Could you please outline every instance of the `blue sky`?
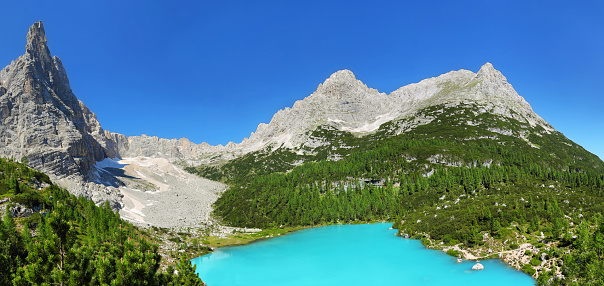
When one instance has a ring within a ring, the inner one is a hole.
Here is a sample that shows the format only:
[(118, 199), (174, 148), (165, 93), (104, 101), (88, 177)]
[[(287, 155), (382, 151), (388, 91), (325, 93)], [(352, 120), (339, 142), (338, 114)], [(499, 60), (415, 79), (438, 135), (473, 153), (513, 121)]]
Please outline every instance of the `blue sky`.
[(60, 57), (68, 73), (73, 91), (98, 117), (104, 129), (128, 135), (146, 134), (167, 138), (187, 138), (196, 143), (207, 142), (214, 145), (240, 141), (254, 131), (260, 122), (268, 123), (274, 113), (309, 95), (332, 73), (341, 69), (348, 69), (369, 86), (388, 93), (404, 85), (453, 70), (466, 69), (476, 72), (484, 62), (491, 62), (543, 118), (568, 137), (604, 159), (604, 1), (297, 1), (4, 1), (0, 15), (1, 23), (0, 66), (5, 66), (24, 52), (26, 34), (29, 26), (38, 20), (43, 20), (51, 53)]

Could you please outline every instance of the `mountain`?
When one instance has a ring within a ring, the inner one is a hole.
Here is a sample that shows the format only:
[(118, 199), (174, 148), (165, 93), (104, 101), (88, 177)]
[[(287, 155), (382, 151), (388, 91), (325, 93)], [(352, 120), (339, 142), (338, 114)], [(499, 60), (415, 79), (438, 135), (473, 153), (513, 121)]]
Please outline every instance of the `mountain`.
[[(480, 112), (496, 114), (516, 119), (532, 126), (539, 125), (550, 131), (554, 130), (551, 126), (535, 113), (526, 101), (518, 95), (502, 74), (488, 62), (476, 73), (465, 70), (453, 71), (446, 74), (402, 87), (389, 94), (382, 93), (365, 85), (348, 70), (342, 70), (333, 74), (311, 95), (276, 113), (268, 124), (261, 123), (255, 132), (238, 144), (230, 143), (225, 146), (212, 146), (206, 143), (197, 145), (185, 139), (164, 139), (147, 136), (134, 136), (128, 137), (118, 134), (113, 134), (113, 140), (118, 143), (118, 153), (130, 156), (156, 156), (173, 160), (184, 160), (190, 165), (219, 165), (249, 153), (267, 148), (286, 148), (299, 151), (304, 145), (311, 146), (318, 143), (310, 139), (310, 133), (321, 126), (327, 126), (359, 136), (369, 134), (377, 130), (384, 123), (410, 117), (418, 111), (427, 107), (441, 104), (452, 105), (472, 102), (481, 105)], [(422, 125), (428, 118), (411, 125)], [(397, 133), (406, 131), (402, 129)]]
[[(379, 150), (389, 144), (426, 140), (454, 140), (424, 148), (397, 149), (398, 155), (414, 165), (412, 169), (403, 172), (429, 174), (441, 166), (470, 166), (506, 165), (505, 155), (488, 150), (476, 155), (476, 144), (505, 146), (505, 152), (523, 152), (534, 162), (560, 170), (583, 172), (599, 172), (603, 169), (601, 160), (564, 136), (543, 120), (490, 63), (484, 64), (477, 73), (465, 70), (454, 71), (402, 87), (389, 94), (382, 93), (365, 85), (348, 70), (337, 71), (322, 83), (311, 95), (276, 113), (268, 124), (261, 123), (255, 132), (240, 143), (212, 146), (206, 143), (195, 144), (186, 139), (167, 139), (149, 136), (128, 136), (103, 130), (96, 117), (72, 92), (66, 72), (59, 58), (50, 54), (42, 22), (37, 22), (29, 28), (25, 54), (0, 71), (0, 156), (27, 159), (30, 166), (48, 173), (52, 179), (73, 193), (91, 198), (97, 203), (107, 201), (126, 218), (143, 223), (164, 226), (200, 226), (211, 221), (212, 205), (227, 186), (188, 174), (181, 167), (213, 180), (239, 184), (261, 176), (294, 171), (306, 162), (348, 162), (364, 151)], [(396, 180), (393, 174), (357, 172), (355, 179), (367, 178)]]
[(86, 179), (96, 162), (117, 155), (96, 117), (72, 92), (66, 72), (59, 58), (50, 54), (42, 21), (31, 26), (27, 35), (26, 53), (0, 71), (0, 151), (0, 156), (19, 158), (26, 157), (32, 167), (43, 170), (77, 194), (93, 197), (97, 202), (108, 200), (115, 205), (119, 198), (119, 194), (113, 190), (87, 183)]
[[(404, 86), (388, 94), (369, 88), (354, 76), (351, 71), (344, 70), (334, 73), (309, 96), (295, 103), (292, 108), (286, 108), (276, 113), (268, 124), (260, 124), (256, 132), (239, 144), (230, 144), (225, 147), (237, 155), (235, 159), (216, 161), (187, 169), (210, 179), (231, 182), (248, 179), (256, 175), (269, 174), (276, 171), (285, 172), (307, 161), (338, 160), (345, 158), (356, 150), (392, 137), (415, 134), (420, 130), (440, 131), (435, 137), (445, 137), (465, 141), (475, 141), (479, 139), (489, 139), (502, 143), (510, 138), (523, 142), (519, 148), (531, 147), (527, 152), (544, 154), (543, 160), (553, 159), (552, 154), (556, 154), (555, 159), (560, 168), (578, 164), (578, 169), (603, 170), (600, 159), (565, 137), (534, 112), (528, 102), (518, 94), (504, 76), (487, 62), (477, 73), (465, 70), (454, 71), (416, 83)], [(469, 163), (454, 159), (447, 150), (433, 153), (429, 163), (450, 160), (449, 164), (465, 165)], [(461, 135), (454, 132), (461, 125), (464, 129)], [(568, 156), (579, 151), (581, 156)]]
[(426, 79), (418, 83), (404, 86), (389, 94), (381, 93), (374, 89), (369, 88), (359, 80), (358, 81), (350, 70), (342, 70), (333, 74), (308, 97), (295, 103), (292, 108), (286, 108), (276, 113), (269, 124), (260, 124), (256, 132), (239, 145), (247, 150), (256, 150), (260, 146), (270, 145), (278, 147), (298, 148), (308, 140), (307, 133), (322, 125), (329, 125), (339, 130), (349, 132), (359, 136), (376, 131), (384, 123), (408, 117), (424, 108), (441, 104), (452, 105), (471, 102), (481, 105), (481, 113), (489, 113), (501, 115), (534, 125), (539, 125), (549, 130), (553, 128), (533, 112), (529, 104), (518, 95), (502, 74), (488, 62), (476, 74), (466, 70), (453, 71), (435, 78)]
[(0, 156), (22, 159), (32, 167), (48, 174), (53, 181), (66, 188), (73, 194), (90, 198), (98, 204), (106, 201), (125, 218), (136, 222), (164, 227), (185, 226), (197, 227), (208, 223), (212, 204), (225, 187), (221, 184), (212, 182), (187, 173), (164, 158), (180, 160), (207, 152), (215, 152), (216, 148), (208, 145), (195, 145), (186, 140), (168, 140), (145, 136), (128, 137), (104, 130), (94, 114), (72, 93), (66, 71), (60, 59), (50, 53), (42, 21), (29, 27), (25, 54), (0, 71)]
[(602, 213), (604, 206), (604, 162), (559, 132), (533, 112), (529, 104), (515, 92), (504, 76), (487, 63), (476, 73), (460, 70), (405, 86), (387, 95), (367, 87), (355, 78), (350, 71), (340, 71), (334, 74), (310, 96), (277, 113), (269, 124), (263, 125), (239, 146), (251, 151), (225, 163), (186, 169), (208, 178), (227, 182), (231, 187), (214, 203), (214, 212), (225, 224), (242, 227), (279, 228), (285, 226), (316, 226), (334, 224), (391, 221), (401, 237), (419, 239), (427, 247), (444, 251), (453, 256), (469, 260), (498, 258), (535, 278), (538, 285), (602, 284), (602, 263), (604, 229)]

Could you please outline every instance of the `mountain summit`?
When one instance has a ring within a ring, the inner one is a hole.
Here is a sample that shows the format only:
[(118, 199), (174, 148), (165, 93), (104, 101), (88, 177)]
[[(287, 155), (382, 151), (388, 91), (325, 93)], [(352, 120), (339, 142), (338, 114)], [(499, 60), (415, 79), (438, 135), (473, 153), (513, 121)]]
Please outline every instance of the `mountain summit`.
[[(186, 226), (195, 227), (210, 223), (211, 205), (224, 187), (219, 183), (211, 182), (187, 173), (163, 158), (186, 158), (204, 152), (213, 152), (216, 148), (206, 144), (196, 145), (185, 139), (171, 140), (145, 136), (128, 137), (103, 130), (95, 115), (73, 94), (66, 72), (60, 59), (51, 56), (42, 22), (37, 22), (29, 28), (25, 53), (0, 71), (0, 156), (26, 159), (29, 165), (48, 174), (54, 182), (66, 188), (72, 193), (90, 198), (96, 203), (109, 202), (112, 208), (120, 211), (121, 217), (139, 223), (164, 227)], [(125, 161), (123, 157), (133, 157)], [(159, 159), (148, 157), (165, 157)]]
[(49, 173), (55, 179), (78, 194), (86, 194), (98, 201), (117, 201), (119, 196), (113, 192), (105, 190), (101, 191), (105, 187), (88, 184), (87, 180), (96, 162), (108, 157), (115, 157), (117, 154), (107, 147), (107, 139), (96, 117), (72, 92), (66, 72), (60, 59), (56, 56), (52, 57), (48, 47), (44, 29), (42, 22), (37, 22), (29, 28), (25, 54), (0, 71), (0, 155), (6, 157), (27, 158), (31, 166)]

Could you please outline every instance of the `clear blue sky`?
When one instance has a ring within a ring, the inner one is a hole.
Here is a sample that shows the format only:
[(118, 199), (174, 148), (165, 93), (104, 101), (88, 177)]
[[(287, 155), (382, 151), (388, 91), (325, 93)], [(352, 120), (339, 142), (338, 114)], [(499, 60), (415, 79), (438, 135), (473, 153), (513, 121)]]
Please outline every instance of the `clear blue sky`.
[(75, 93), (98, 117), (104, 129), (128, 135), (148, 134), (166, 138), (186, 137), (197, 143), (223, 144), (240, 141), (254, 131), (260, 122), (269, 122), (275, 112), (309, 95), (332, 73), (341, 69), (348, 69), (369, 86), (388, 93), (404, 85), (453, 70), (466, 69), (476, 72), (484, 62), (491, 62), (532, 106), (535, 111), (562, 133), (604, 159), (604, 1), (263, 1), (111, 1), (3, 1), (0, 13), (0, 66), (5, 66), (24, 52), (26, 34), (29, 26), (40, 19), (44, 23), (51, 53), (62, 58)]

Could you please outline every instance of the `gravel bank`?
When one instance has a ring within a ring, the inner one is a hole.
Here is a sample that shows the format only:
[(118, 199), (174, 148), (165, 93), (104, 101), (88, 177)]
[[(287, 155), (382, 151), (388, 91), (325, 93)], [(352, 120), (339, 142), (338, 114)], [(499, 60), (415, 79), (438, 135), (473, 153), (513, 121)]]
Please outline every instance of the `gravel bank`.
[(111, 173), (125, 184), (118, 189), (124, 196), (123, 201), (124, 205), (119, 214), (124, 218), (142, 226), (154, 226), (168, 228), (203, 228), (213, 224), (211, 217), (212, 205), (224, 190), (228, 187), (221, 183), (205, 179), (188, 173), (179, 167), (162, 158), (135, 157), (137, 158), (125, 158), (119, 161), (119, 165), (105, 168), (104, 170)]

